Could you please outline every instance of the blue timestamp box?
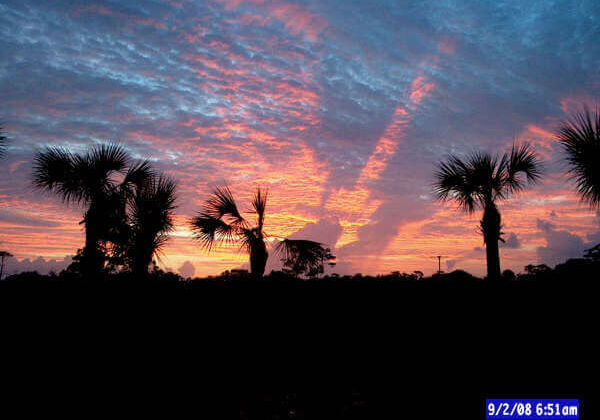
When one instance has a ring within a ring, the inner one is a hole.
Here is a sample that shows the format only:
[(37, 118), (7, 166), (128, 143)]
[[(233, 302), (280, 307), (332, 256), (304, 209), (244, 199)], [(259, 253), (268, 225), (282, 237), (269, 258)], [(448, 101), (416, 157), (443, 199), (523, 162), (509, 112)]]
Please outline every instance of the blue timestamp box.
[(566, 419), (580, 419), (580, 408), (578, 399), (486, 399), (486, 420), (514, 419), (523, 420)]

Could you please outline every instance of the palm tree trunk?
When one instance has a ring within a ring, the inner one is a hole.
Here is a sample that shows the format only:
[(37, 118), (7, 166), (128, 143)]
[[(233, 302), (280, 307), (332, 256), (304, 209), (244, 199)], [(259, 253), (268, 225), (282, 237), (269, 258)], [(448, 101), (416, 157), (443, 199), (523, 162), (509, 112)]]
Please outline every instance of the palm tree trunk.
[(134, 257), (134, 263), (133, 270), (134, 276), (136, 280), (142, 280), (148, 278), (148, 268), (152, 260), (153, 250), (142, 250), (138, 249)]
[(268, 253), (266, 249), (266, 245), (262, 239), (258, 239), (251, 247), (250, 254), (251, 276), (255, 279), (259, 279), (263, 277), (268, 257)]
[(501, 277), (499, 251), (499, 244), (501, 224), (501, 218), (496, 206), (492, 201), (485, 206), (483, 218), (481, 222), (481, 227), (483, 232), (486, 248), (487, 270), (487, 279), (491, 281), (499, 281)]
[(90, 279), (94, 279), (98, 277), (104, 265), (104, 261), (100, 251), (98, 248), (99, 236), (95, 225), (97, 222), (89, 209), (85, 218), (85, 246), (83, 250), (82, 267), (82, 272), (85, 278)]

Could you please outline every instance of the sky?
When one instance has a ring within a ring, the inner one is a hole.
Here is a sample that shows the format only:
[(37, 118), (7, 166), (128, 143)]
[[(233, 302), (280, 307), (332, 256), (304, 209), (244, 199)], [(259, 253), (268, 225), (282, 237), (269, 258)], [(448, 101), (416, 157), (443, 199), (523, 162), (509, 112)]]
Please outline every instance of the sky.
[[(521, 272), (526, 264), (557, 264), (600, 242), (600, 213), (581, 203), (565, 173), (564, 156), (553, 135), (559, 123), (584, 105), (596, 106), (600, 91), (600, 3), (596, 1), (354, 1), (350, 0), (300, 1), (285, 0), (43, 1), (3, 0), (0, 4), (0, 119), (10, 140), (6, 158), (0, 163), (0, 248), (12, 252), (7, 272), (36, 269), (42, 272), (64, 268), (83, 243), (82, 208), (65, 206), (59, 199), (31, 188), (32, 159), (36, 152), (49, 145), (64, 146), (77, 153), (104, 142), (119, 142), (137, 159), (147, 158), (178, 181), (177, 229), (160, 257), (160, 266), (187, 275), (205, 276), (248, 265), (247, 256), (234, 246), (204, 253), (195, 241), (188, 224), (215, 186), (228, 185), (244, 210), (257, 185), (270, 189), (265, 228), (271, 243), (286, 237), (312, 239), (329, 245), (339, 260), (335, 272), (371, 274), (437, 270), (437, 255), (442, 255), (442, 270), (463, 269), (480, 276), (485, 273), (484, 243), (478, 228), (481, 214), (465, 215), (452, 203), (437, 203), (431, 189), (437, 163), (452, 153), (462, 156), (478, 149), (501, 154), (516, 141), (530, 143), (544, 161), (544, 182), (500, 204), (506, 240), (500, 250), (502, 268)], [(272, 251), (266, 272), (281, 265)]]

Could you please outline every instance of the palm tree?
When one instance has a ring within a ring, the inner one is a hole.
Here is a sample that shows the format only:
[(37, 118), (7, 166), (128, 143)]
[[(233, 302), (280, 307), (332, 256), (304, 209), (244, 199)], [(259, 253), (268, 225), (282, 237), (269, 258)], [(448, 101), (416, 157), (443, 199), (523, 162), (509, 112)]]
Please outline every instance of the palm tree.
[(137, 185), (128, 200), (129, 212), (126, 239), (124, 250), (126, 266), (135, 274), (137, 279), (145, 277), (148, 273), (148, 268), (153, 256), (158, 254), (167, 241), (169, 233), (174, 230), (173, 214), (175, 209), (176, 185), (175, 181), (163, 175), (152, 175), (144, 182)]
[(84, 217), (81, 223), (85, 225), (85, 245), (82, 255), (82, 271), (87, 278), (93, 277), (103, 268), (105, 260), (104, 247), (108, 241), (115, 241), (122, 227), (127, 196), (135, 186), (145, 181), (152, 173), (149, 162), (145, 161), (130, 165), (130, 159), (126, 151), (119, 145), (110, 144), (95, 147), (84, 155), (74, 154), (64, 148), (50, 147), (36, 154), (34, 166), (33, 185), (38, 189), (59, 195), (65, 203), (82, 205), (86, 207)]
[(483, 216), (480, 225), (486, 247), (487, 267), (487, 276), (489, 280), (500, 280), (499, 240), (503, 241), (501, 229), (501, 217), (496, 205), (497, 201), (506, 199), (512, 194), (518, 192), (524, 188), (526, 183), (536, 183), (541, 177), (541, 165), (537, 157), (528, 145), (513, 146), (510, 153), (505, 153), (499, 158), (484, 152), (476, 152), (467, 157), (464, 161), (452, 154), (445, 162), (441, 162), (435, 175), (436, 179), (434, 189), (438, 199), (443, 201), (450, 199), (457, 201), (460, 207), (468, 213), (472, 213), (478, 208), (483, 209)]
[(594, 207), (600, 207), (600, 166), (597, 162), (600, 162), (600, 113), (597, 108), (593, 115), (586, 106), (583, 111), (575, 114), (571, 119), (562, 122), (557, 131), (557, 137), (567, 154), (567, 160), (570, 165), (569, 173), (575, 181), (582, 200)]
[[(249, 253), (250, 260), (251, 274), (254, 278), (260, 278), (264, 275), (268, 254), (265, 242), (264, 221), (268, 193), (258, 188), (252, 200), (252, 212), (256, 217), (256, 224), (251, 227), (238, 209), (232, 194), (228, 187), (217, 187), (211, 196), (206, 202), (202, 211), (191, 220), (191, 227), (202, 248), (209, 252), (216, 245), (239, 242), (243, 250)], [(302, 264), (305, 268), (311, 266), (311, 257), (322, 257), (324, 252), (319, 253), (315, 252), (316, 246), (324, 250), (318, 242), (286, 239), (277, 247), (277, 251), (285, 253), (285, 259), (291, 261), (290, 264), (294, 264), (294, 258), (303, 258)]]
[(217, 187), (205, 204), (202, 212), (191, 220), (191, 226), (203, 249), (210, 251), (215, 244), (240, 242), (242, 247), (250, 256), (251, 274), (258, 279), (263, 276), (268, 256), (265, 241), (265, 234), (263, 230), (267, 197), (267, 193), (258, 188), (252, 201), (252, 211), (256, 216), (256, 225), (251, 227), (239, 211), (232, 194), (228, 187)]

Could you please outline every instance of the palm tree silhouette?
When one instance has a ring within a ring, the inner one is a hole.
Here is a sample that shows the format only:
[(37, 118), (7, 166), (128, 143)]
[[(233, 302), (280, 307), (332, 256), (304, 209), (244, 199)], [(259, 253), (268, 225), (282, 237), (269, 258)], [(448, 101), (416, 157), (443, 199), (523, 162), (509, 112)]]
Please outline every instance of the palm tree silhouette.
[(206, 202), (202, 211), (191, 220), (191, 227), (204, 250), (210, 251), (215, 244), (240, 242), (242, 247), (250, 256), (251, 274), (258, 279), (263, 276), (268, 256), (265, 241), (265, 234), (263, 230), (267, 197), (267, 193), (258, 188), (252, 200), (252, 211), (256, 216), (256, 225), (252, 228), (239, 211), (232, 194), (228, 187), (217, 187), (210, 198)]
[[(266, 234), (264, 230), (265, 213), (268, 193), (258, 188), (252, 200), (252, 212), (256, 217), (256, 226), (250, 226), (247, 220), (242, 216), (228, 187), (216, 187), (211, 196), (206, 202), (202, 211), (191, 220), (191, 227), (202, 248), (209, 251), (216, 245), (239, 242), (243, 250), (249, 253), (250, 260), (251, 274), (254, 278), (260, 278), (264, 275), (268, 254), (265, 242)], [(315, 259), (332, 259), (330, 254), (319, 243), (305, 240), (295, 240), (285, 239), (277, 246), (277, 251), (283, 253), (290, 266), (294, 266), (297, 259), (303, 259), (299, 263), (304, 269), (314, 267)], [(317, 246), (322, 252), (316, 251)]]
[(600, 207), (600, 166), (597, 162), (600, 162), (600, 114), (597, 108), (593, 115), (586, 106), (582, 112), (576, 113), (571, 119), (562, 122), (557, 131), (557, 137), (567, 154), (567, 160), (570, 165), (569, 173), (575, 181), (582, 200), (594, 207)]
[(105, 257), (104, 248), (107, 242), (115, 242), (122, 231), (123, 219), (128, 195), (134, 190), (136, 185), (142, 184), (153, 174), (148, 160), (131, 165), (127, 152), (119, 145), (109, 144), (94, 147), (86, 155), (74, 154), (64, 148), (50, 147), (36, 154), (34, 165), (33, 184), (38, 189), (59, 195), (65, 203), (82, 205), (86, 207), (84, 217), (81, 223), (85, 225), (85, 245), (82, 255), (82, 270), (85, 277), (92, 278), (104, 267)]
[(128, 199), (129, 215), (127, 216), (129, 222), (124, 230), (123, 240), (124, 240), (123, 252), (126, 265), (139, 279), (145, 277), (148, 273), (148, 268), (153, 256), (159, 253), (167, 241), (169, 235), (174, 229), (173, 213), (176, 207), (175, 203), (176, 197), (176, 185), (175, 181), (166, 176), (153, 174), (143, 182), (137, 184)]
[(501, 223), (501, 216), (496, 205), (497, 201), (507, 199), (510, 195), (524, 189), (526, 181), (533, 184), (540, 179), (541, 165), (537, 157), (528, 145), (513, 146), (510, 153), (505, 153), (499, 158), (484, 152), (476, 152), (468, 156), (464, 161), (452, 154), (445, 162), (441, 162), (435, 174), (436, 179), (434, 190), (438, 198), (443, 201), (450, 199), (457, 201), (460, 207), (468, 213), (473, 213), (478, 207), (484, 211), (480, 226), (486, 247), (487, 267), (487, 276), (489, 280), (500, 280), (500, 266), (498, 241), (502, 240)]

